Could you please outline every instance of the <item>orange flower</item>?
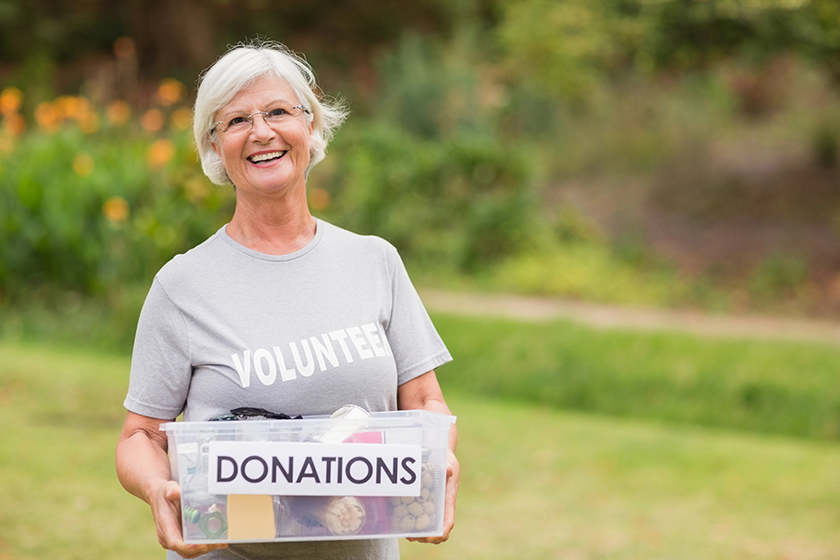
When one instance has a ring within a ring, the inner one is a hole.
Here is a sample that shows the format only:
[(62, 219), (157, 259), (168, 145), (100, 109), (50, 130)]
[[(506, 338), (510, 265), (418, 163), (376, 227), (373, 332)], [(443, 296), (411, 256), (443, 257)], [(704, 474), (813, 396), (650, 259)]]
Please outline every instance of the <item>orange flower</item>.
[(157, 132), (164, 126), (164, 115), (159, 109), (150, 109), (144, 113), (141, 119), (141, 125), (143, 129), (149, 132)]
[(157, 91), (157, 95), (159, 103), (164, 106), (171, 106), (178, 102), (184, 95), (186, 88), (181, 82), (171, 78), (165, 78), (160, 84)]
[(26, 127), (26, 122), (23, 116), (17, 113), (9, 113), (4, 115), (3, 119), (4, 125), (4, 130), (11, 136), (17, 136), (23, 133)]
[(70, 96), (61, 96), (54, 101), (54, 105), (57, 111), (59, 111), (64, 118), (78, 119), (92, 110), (90, 104), (85, 98)]
[(128, 102), (121, 100), (114, 100), (106, 107), (106, 115), (109, 122), (112, 126), (122, 126), (129, 120), (131, 113), (131, 108)]
[(329, 207), (331, 200), (330, 193), (324, 189), (319, 187), (315, 187), (310, 192), (308, 198), (309, 204), (312, 209), (317, 211), (324, 210)]
[(171, 160), (175, 153), (175, 146), (169, 139), (159, 139), (150, 146), (146, 153), (146, 158), (148, 165), (154, 169), (159, 169), (163, 167)]
[(49, 102), (42, 102), (37, 107), (35, 111), (35, 118), (39, 125), (47, 132), (56, 132), (60, 127), (63, 120), (61, 112), (57, 109), (55, 105)]
[(192, 112), (189, 108), (183, 107), (174, 111), (171, 116), (171, 122), (174, 129), (179, 130), (185, 130), (191, 127), (192, 121)]
[(129, 206), (126, 200), (120, 197), (111, 197), (102, 205), (102, 212), (106, 219), (113, 223), (120, 223), (126, 220), (129, 215)]
[(83, 153), (75, 156), (73, 163), (73, 169), (76, 174), (81, 177), (87, 177), (94, 171), (94, 162), (92, 158), (89, 154)]
[(19, 111), (22, 105), (23, 97), (23, 93), (18, 88), (12, 87), (7, 87), (0, 92), (0, 114), (7, 115)]

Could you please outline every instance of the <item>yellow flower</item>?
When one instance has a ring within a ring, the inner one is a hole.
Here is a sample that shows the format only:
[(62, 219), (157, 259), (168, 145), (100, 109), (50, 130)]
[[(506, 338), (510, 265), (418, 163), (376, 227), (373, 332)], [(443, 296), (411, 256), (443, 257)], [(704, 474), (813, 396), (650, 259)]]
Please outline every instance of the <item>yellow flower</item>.
[(92, 158), (89, 154), (83, 153), (75, 156), (73, 163), (73, 169), (76, 174), (81, 177), (87, 177), (94, 171), (94, 162)]
[(150, 109), (144, 113), (141, 119), (141, 125), (143, 129), (149, 132), (155, 132), (160, 130), (164, 124), (164, 115), (159, 109)]
[(26, 127), (26, 122), (23, 116), (17, 113), (8, 113), (3, 116), (4, 130), (11, 136), (17, 136), (23, 133)]
[(114, 100), (106, 107), (106, 115), (109, 122), (112, 126), (122, 126), (129, 120), (131, 113), (131, 108), (128, 102), (121, 100)]
[(146, 159), (149, 166), (155, 169), (159, 169), (166, 165), (171, 160), (175, 153), (175, 146), (169, 139), (159, 139), (152, 144), (148, 149), (146, 153)]
[(35, 111), (35, 118), (39, 125), (47, 132), (56, 132), (60, 127), (63, 120), (61, 112), (57, 109), (55, 105), (49, 102), (42, 102), (37, 107)]
[(7, 87), (0, 92), (0, 114), (7, 115), (19, 111), (22, 105), (23, 97), (23, 93), (18, 88), (12, 87)]
[(191, 127), (192, 121), (192, 112), (189, 108), (183, 107), (174, 111), (171, 116), (171, 122), (174, 129), (179, 130), (185, 130)]
[(308, 198), (309, 204), (312, 209), (317, 211), (324, 210), (329, 207), (331, 200), (330, 193), (324, 189), (319, 187), (315, 187), (310, 192)]
[(178, 102), (183, 96), (186, 90), (185, 86), (180, 82), (171, 78), (165, 78), (160, 84), (157, 91), (157, 95), (159, 103), (164, 106), (171, 106)]
[(125, 221), (129, 215), (129, 206), (126, 200), (120, 197), (112, 197), (103, 204), (102, 211), (107, 220), (113, 223), (119, 223)]

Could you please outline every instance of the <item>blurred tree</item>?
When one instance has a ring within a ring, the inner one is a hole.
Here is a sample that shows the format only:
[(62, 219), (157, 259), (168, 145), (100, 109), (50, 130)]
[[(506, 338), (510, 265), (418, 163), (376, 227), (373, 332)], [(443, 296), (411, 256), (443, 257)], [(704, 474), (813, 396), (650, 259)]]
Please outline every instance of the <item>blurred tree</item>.
[(743, 57), (759, 63), (782, 52), (797, 52), (821, 59), (832, 48), (829, 36), (838, 32), (829, 23), (831, 10), (819, 6), (820, 2), (807, 2), (803, 0), (675, 0), (670, 2), (648, 3), (640, 13), (656, 21), (655, 31), (642, 47), (655, 67), (677, 70), (701, 69), (726, 58)]
[(835, 0), (534, 0), (499, 0), (499, 21), (496, 31), (509, 78), (533, 83), (550, 95), (570, 101), (587, 100), (602, 81), (631, 72), (687, 72), (702, 71), (719, 62), (732, 59), (760, 66), (785, 53), (797, 53), (830, 68), (840, 83), (840, 4)]
[(217, 23), (216, 2), (209, 2), (202, 0), (147, 0), (143, 1), (126, 2), (123, 16), (127, 22), (127, 34), (134, 39), (138, 47), (138, 59), (144, 62), (145, 70), (158, 75), (173, 73), (179, 74), (186, 70), (207, 67), (218, 55), (214, 40)]
[[(229, 45), (258, 36), (278, 40), (317, 59), (319, 64), (347, 66), (368, 58), (372, 50), (396, 40), (407, 29), (423, 32), (445, 32), (459, 11), (442, 0), (419, 0), (408, 3), (395, 3), (384, 0), (311, 0), (305, 3), (216, 0), (128, 0), (120, 3), (107, 0), (0, 0), (0, 81), (26, 85), (39, 80), (59, 90), (71, 89), (81, 81), (79, 68), (74, 66), (110, 54), (114, 41), (126, 35), (135, 40), (141, 78), (155, 79), (168, 75), (191, 80)], [(55, 84), (55, 67), (65, 68), (76, 78)], [(462, 0), (455, 3), (458, 7), (479, 0)]]
[(504, 3), (502, 9), (503, 17), (498, 29), (498, 34), (508, 71), (517, 80), (533, 80), (540, 88), (574, 101), (582, 100), (591, 94), (613, 51), (613, 43), (609, 33), (611, 15), (603, 1), (569, 0), (561, 2), (550, 0), (519, 0)]

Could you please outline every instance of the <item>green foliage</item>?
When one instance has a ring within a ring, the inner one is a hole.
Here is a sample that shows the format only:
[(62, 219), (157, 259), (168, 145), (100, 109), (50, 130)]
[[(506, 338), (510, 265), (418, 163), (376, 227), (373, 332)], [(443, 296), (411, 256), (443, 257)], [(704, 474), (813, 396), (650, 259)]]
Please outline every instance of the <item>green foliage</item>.
[(749, 290), (751, 297), (760, 302), (765, 302), (782, 299), (796, 294), (807, 281), (809, 266), (805, 261), (795, 256), (780, 254), (773, 254), (764, 259), (750, 277)]
[(232, 196), (211, 187), (200, 174), (189, 135), (173, 131), (163, 139), (113, 126), (86, 133), (74, 124), (66, 124), (52, 131), (28, 133), (11, 141), (11, 149), (0, 158), (0, 296), (11, 299), (43, 289), (98, 295), (124, 283), (147, 283), (160, 266), (178, 252), (185, 251), (207, 237), (230, 212)]
[(379, 67), (383, 86), (377, 98), (375, 116), (369, 120), (352, 122), (337, 138), (331, 149), (330, 162), (313, 175), (313, 184), (329, 192), (334, 203), (324, 214), (339, 224), (354, 231), (378, 235), (394, 243), (406, 259), (446, 269), (472, 271), (526, 246), (542, 225), (535, 195), (533, 161), (524, 145), (506, 142), (495, 130), (496, 107), (481, 100), (480, 77), (470, 61), (474, 60), (474, 47), (466, 35), (447, 52), (416, 36), (408, 36), (392, 54), (382, 57)]
[(839, 46), (836, 31), (836, 6), (829, 7), (830, 2), (811, 2), (776, 0), (753, 1), (749, 0), (719, 0), (707, 2), (673, 1), (650, 4), (642, 14), (655, 22), (655, 29), (646, 47), (646, 55), (654, 66), (675, 69), (698, 69), (734, 56), (742, 56), (756, 62), (764, 61), (782, 52), (797, 52), (818, 60), (823, 60), (836, 54)]
[(699, 2), (692, 0), (668, 0), (652, 2), (641, 0), (575, 0), (560, 2), (544, 0), (520, 0), (501, 4), (501, 18), (495, 30), (501, 47), (501, 58), (511, 83), (531, 82), (548, 97), (579, 106), (587, 106), (615, 82), (630, 74), (647, 75), (665, 72), (681, 73), (703, 71), (725, 62), (738, 60), (761, 66), (782, 54), (794, 53), (820, 63), (837, 77), (836, 57), (840, 49), (840, 36), (837, 32), (838, 8), (831, 0), (808, 2), (780, 0), (714, 0)]
[(407, 34), (393, 50), (385, 53), (379, 58), (377, 66), (381, 88), (376, 97), (374, 111), (376, 118), (398, 125), (406, 131), (425, 139), (437, 138), (464, 131), (492, 130), (492, 116), (486, 107), (482, 107), (479, 102), (480, 91), (479, 76), (473, 65), (481, 63), (475, 53), (468, 34), (464, 33), (460, 40), (446, 45), (423, 39), (419, 35)]
[(650, 268), (621, 260), (613, 249), (606, 245), (597, 243), (566, 242), (540, 253), (523, 253), (510, 257), (493, 268), (493, 285), (503, 291), (512, 291), (544, 295), (562, 294), (566, 297), (610, 303), (659, 306), (678, 305), (687, 299), (688, 293), (684, 282), (666, 269)]
[(465, 270), (493, 261), (522, 247), (529, 234), (530, 223), (538, 214), (531, 185), (531, 171), (527, 155), (512, 146), (504, 146), (494, 138), (474, 135), (453, 136), (443, 140), (429, 141), (385, 123), (348, 128), (337, 141), (331, 156), (341, 162), (316, 183), (329, 191), (335, 199), (335, 205), (326, 215), (341, 225), (357, 232), (379, 235), (395, 244), (407, 259)]
[(548, 0), (525, 0), (517, 2), (509, 2), (504, 5), (504, 14), (497, 31), (508, 70), (519, 79), (533, 80), (539, 88), (547, 90), (550, 96), (558, 96), (575, 101), (582, 101), (592, 94), (598, 86), (615, 53), (614, 37), (610, 33), (613, 14), (605, 9), (605, 3), (582, 0), (555, 2)]

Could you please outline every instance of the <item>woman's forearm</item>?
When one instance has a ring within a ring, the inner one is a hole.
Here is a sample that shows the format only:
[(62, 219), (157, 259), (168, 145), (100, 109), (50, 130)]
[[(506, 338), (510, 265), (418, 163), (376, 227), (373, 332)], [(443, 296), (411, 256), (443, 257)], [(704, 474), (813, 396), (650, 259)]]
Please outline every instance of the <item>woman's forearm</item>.
[(129, 413), (116, 448), (116, 469), (119, 480), (127, 491), (148, 503), (151, 495), (156, 488), (171, 480), (171, 474), (167, 451), (167, 441), (158, 426), (166, 420), (154, 419)]

